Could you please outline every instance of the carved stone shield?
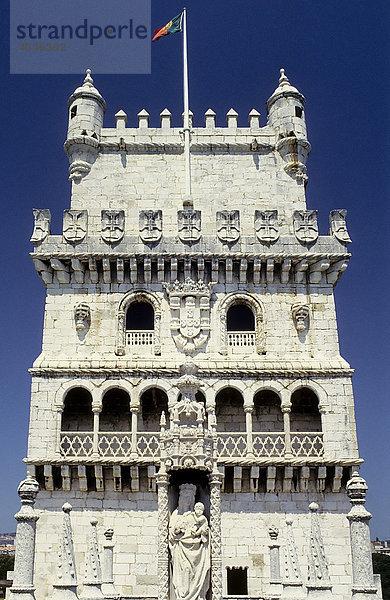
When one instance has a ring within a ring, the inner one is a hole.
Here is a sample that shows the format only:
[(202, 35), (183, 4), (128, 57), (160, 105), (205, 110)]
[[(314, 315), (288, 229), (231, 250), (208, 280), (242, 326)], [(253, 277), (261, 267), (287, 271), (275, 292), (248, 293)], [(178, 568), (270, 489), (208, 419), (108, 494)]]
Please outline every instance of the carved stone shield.
[(50, 233), (50, 229), (51, 215), (50, 210), (46, 209), (33, 209), (34, 223), (34, 227), (32, 235), (30, 240), (33, 244), (37, 244), (43, 242)]
[(178, 280), (172, 284), (165, 286), (169, 299), (171, 314), (171, 330), (176, 343), (187, 355), (199, 348), (207, 341), (210, 328), (210, 301), (212, 288), (211, 284), (207, 285), (202, 281), (195, 282), (191, 278), (187, 278), (182, 284)]
[(87, 231), (87, 210), (65, 210), (63, 218), (63, 236), (66, 241), (72, 244), (79, 243), (85, 238)]
[(269, 243), (277, 241), (279, 237), (278, 210), (269, 210), (263, 211), (255, 210), (255, 228), (257, 237), (260, 242)]
[(183, 210), (178, 210), (178, 231), (179, 239), (185, 243), (188, 242), (192, 243), (198, 241), (201, 236), (201, 211), (197, 210), (189, 209)]
[(227, 243), (231, 243), (235, 242), (239, 239), (240, 235), (240, 219), (238, 210), (230, 211), (225, 210), (223, 211), (219, 211), (216, 213), (217, 225), (217, 233), (218, 237), (222, 242)]
[(336, 237), (341, 243), (346, 244), (350, 243), (352, 241), (349, 235), (346, 224), (346, 216), (347, 212), (344, 208), (339, 210), (332, 210), (330, 213), (330, 233)]
[(120, 241), (123, 237), (124, 233), (124, 229), (125, 215), (123, 210), (118, 211), (106, 210), (101, 210), (101, 217), (102, 221), (101, 226), (101, 230), (102, 239), (107, 243), (116, 243)]
[(296, 237), (300, 242), (305, 243), (312, 243), (317, 240), (318, 236), (317, 210), (301, 210), (299, 211), (294, 211), (293, 218), (294, 230)]
[(139, 224), (140, 236), (142, 240), (147, 243), (154, 243), (158, 242), (161, 238), (162, 234), (162, 210), (146, 210), (144, 211), (140, 211), (139, 216)]

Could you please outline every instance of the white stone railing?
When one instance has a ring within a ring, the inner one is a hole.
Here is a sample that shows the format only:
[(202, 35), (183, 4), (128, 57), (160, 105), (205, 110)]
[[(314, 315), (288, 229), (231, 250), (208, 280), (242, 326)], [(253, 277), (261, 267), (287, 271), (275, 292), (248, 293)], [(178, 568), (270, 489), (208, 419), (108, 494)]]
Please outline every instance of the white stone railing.
[(324, 452), (323, 437), (323, 433), (313, 432), (301, 432), (299, 433), (291, 433), (291, 449), (293, 456), (302, 457), (311, 457), (322, 456)]
[(62, 456), (67, 457), (86, 457), (91, 455), (93, 451), (93, 433), (91, 432), (86, 433), (82, 432), (69, 432), (67, 433), (61, 433), (60, 442), (60, 451)]
[(126, 331), (126, 345), (131, 346), (153, 346), (154, 342), (154, 330), (135, 330), (133, 331)]
[[(132, 451), (132, 432), (98, 432), (97, 452), (100, 457), (128, 457)], [(63, 457), (90, 457), (93, 452), (93, 432), (62, 432), (60, 438), (60, 452)], [(252, 437), (252, 444), (254, 457), (282, 457), (285, 452), (285, 436), (283, 432), (255, 432)], [(316, 432), (291, 433), (291, 450), (294, 457), (320, 457), (324, 454), (323, 434)], [(226, 458), (245, 457), (248, 451), (247, 436), (246, 432), (217, 432), (217, 457)], [(157, 458), (160, 454), (160, 432), (136, 432), (136, 455), (143, 458)]]
[(220, 457), (238, 457), (245, 456), (247, 452), (247, 438), (246, 433), (217, 433), (217, 455)]
[(228, 346), (236, 348), (247, 348), (249, 347), (254, 348), (256, 345), (256, 332), (228, 332)]
[(253, 433), (253, 454), (257, 457), (266, 456), (264, 457), (283, 456), (285, 449), (285, 438), (284, 433), (275, 433), (272, 432), (268, 433)]

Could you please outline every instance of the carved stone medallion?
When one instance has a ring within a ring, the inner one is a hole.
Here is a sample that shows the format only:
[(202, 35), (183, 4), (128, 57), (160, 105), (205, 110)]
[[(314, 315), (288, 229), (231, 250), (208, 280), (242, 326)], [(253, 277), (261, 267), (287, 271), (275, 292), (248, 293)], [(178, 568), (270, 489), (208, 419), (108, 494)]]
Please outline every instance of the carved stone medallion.
[(191, 243), (195, 242), (199, 240), (201, 236), (201, 211), (197, 210), (189, 209), (183, 210), (178, 210), (178, 235), (180, 240), (185, 243)]
[(222, 242), (227, 243), (231, 243), (235, 242), (239, 239), (240, 235), (240, 218), (238, 210), (230, 211), (225, 210), (223, 211), (219, 211), (216, 213), (217, 223), (217, 233), (218, 237)]
[(292, 306), (292, 315), (295, 327), (298, 332), (302, 332), (309, 328), (309, 306), (301, 304), (297, 304)]
[(34, 244), (38, 244), (44, 241), (50, 233), (50, 229), (51, 215), (50, 210), (46, 209), (33, 209), (34, 223), (34, 227), (32, 235), (30, 241)]
[(81, 304), (76, 305), (74, 311), (74, 317), (77, 331), (81, 331), (85, 330), (89, 327), (90, 321), (90, 309), (88, 305), (84, 303), (79, 303)]
[(332, 210), (330, 213), (330, 233), (339, 241), (344, 244), (348, 244), (352, 241), (349, 235), (346, 224), (346, 216), (347, 212), (344, 208), (339, 210)]
[(277, 241), (279, 237), (278, 210), (269, 210), (263, 211), (255, 210), (255, 228), (257, 237), (260, 242), (269, 243)]
[(203, 281), (195, 282), (191, 278), (187, 278), (183, 284), (177, 281), (170, 285), (164, 285), (169, 297), (171, 312), (171, 331), (177, 346), (182, 349), (186, 354), (190, 354), (200, 348), (208, 339), (210, 328), (210, 300), (212, 288), (211, 284), (206, 285)]
[(72, 244), (79, 243), (84, 240), (87, 232), (87, 210), (65, 210), (63, 218), (63, 233), (64, 239), (68, 242)]
[(118, 211), (106, 210), (101, 210), (101, 217), (102, 221), (101, 226), (102, 234), (102, 239), (107, 243), (116, 243), (120, 241), (123, 237), (124, 233), (124, 229), (125, 215), (123, 210)]
[(154, 243), (158, 242), (161, 238), (162, 234), (162, 210), (146, 210), (144, 211), (140, 211), (139, 216), (139, 226), (140, 236), (142, 240), (147, 243)]
[(294, 232), (298, 240), (303, 243), (312, 243), (317, 240), (318, 236), (317, 210), (300, 210), (294, 212), (293, 216)]

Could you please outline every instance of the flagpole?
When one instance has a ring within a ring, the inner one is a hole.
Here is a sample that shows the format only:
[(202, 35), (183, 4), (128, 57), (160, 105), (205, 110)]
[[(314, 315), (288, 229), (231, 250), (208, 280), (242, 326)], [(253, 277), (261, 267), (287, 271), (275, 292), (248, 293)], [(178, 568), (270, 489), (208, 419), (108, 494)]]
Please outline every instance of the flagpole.
[(189, 113), (189, 100), (188, 77), (187, 39), (186, 7), (183, 10), (183, 85), (184, 107), (184, 144), (185, 166), (185, 179), (186, 185), (185, 196), (183, 204), (186, 206), (192, 206), (191, 176), (190, 153), (190, 136)]

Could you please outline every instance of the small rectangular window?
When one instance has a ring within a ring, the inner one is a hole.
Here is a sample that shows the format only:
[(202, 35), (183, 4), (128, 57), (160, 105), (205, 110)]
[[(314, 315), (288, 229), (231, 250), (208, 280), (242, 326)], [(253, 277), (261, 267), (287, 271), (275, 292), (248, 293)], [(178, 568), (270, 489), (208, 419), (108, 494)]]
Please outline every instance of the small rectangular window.
[(301, 118), (302, 118), (302, 108), (301, 108), (297, 106), (295, 106), (295, 116)]
[(227, 594), (230, 596), (244, 596), (248, 595), (247, 572), (247, 567), (227, 567)]
[(77, 105), (76, 105), (72, 107), (71, 110), (70, 116), (72, 120), (76, 115), (77, 113)]

